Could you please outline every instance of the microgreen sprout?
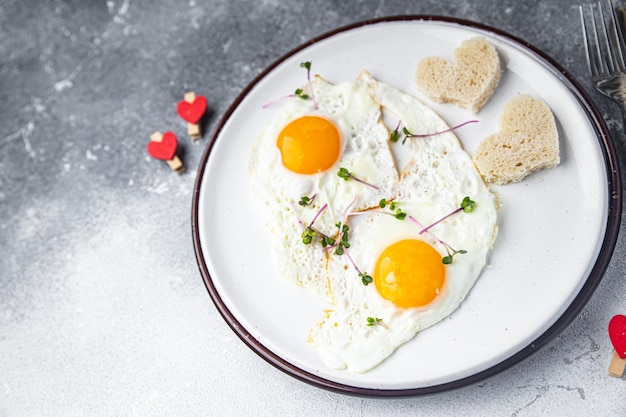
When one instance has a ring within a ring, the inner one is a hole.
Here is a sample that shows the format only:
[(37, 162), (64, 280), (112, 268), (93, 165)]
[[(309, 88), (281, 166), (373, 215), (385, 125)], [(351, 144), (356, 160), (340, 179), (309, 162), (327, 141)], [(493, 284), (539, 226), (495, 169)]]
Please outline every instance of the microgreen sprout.
[(307, 226), (304, 230), (301, 236), (303, 244), (311, 244), (316, 236), (320, 236), (320, 242), (324, 248), (331, 246), (335, 244), (335, 239), (310, 226)]
[[(453, 127), (440, 131), (432, 133), (422, 134), (417, 134), (410, 132), (406, 126), (402, 128), (402, 132), (404, 135), (402, 142), (403, 146), (408, 138), (424, 138), (438, 135), (450, 132), (455, 130), (468, 124), (475, 123), (479, 120), (469, 120)], [(390, 135), (390, 140), (393, 142), (397, 142), (400, 138), (400, 121), (392, 133)]]
[(462, 211), (466, 213), (471, 212), (474, 208), (476, 204), (473, 200), (471, 200), (469, 196), (465, 196), (461, 202), (459, 207), (451, 212), (420, 231), (420, 234), (423, 234), (436, 225), (444, 221), (450, 217)]
[[(313, 91), (311, 83), (310, 73), (311, 67), (311, 61), (308, 61), (300, 63), (300, 67), (305, 68), (307, 72), (307, 80), (310, 93), (314, 104), (314, 108), (317, 109), (318, 107), (317, 103), (313, 94)], [(304, 94), (305, 98), (297, 93), (298, 90), (296, 90), (296, 94), (300, 96), (300, 97), (304, 99), (308, 99), (309, 97), (308, 95)]]
[[(431, 228), (440, 223), (444, 221), (450, 217), (462, 211), (466, 213), (472, 212), (476, 204), (469, 196), (465, 196), (462, 200), (458, 208), (436, 221), (427, 227), (423, 228), (419, 233), (422, 234), (428, 232)], [(464, 254), (468, 252), (464, 250), (457, 250), (453, 248), (448, 244), (438, 239), (440, 243), (444, 246), (447, 252), (447, 256), (443, 257), (442, 262), (445, 264), (449, 264), (453, 263), (455, 255), (460, 254)]]
[[(340, 222), (339, 222), (334, 225), (340, 230), (340, 238), (334, 253), (338, 255), (343, 255), (345, 249), (350, 247), (350, 243), (348, 242), (349, 236), (348, 231), (349, 233), (349, 226)], [(334, 245), (334, 240), (333, 243)]]
[(394, 211), (398, 203), (397, 203), (393, 201), (388, 201), (384, 198), (379, 201), (379, 207), (381, 208), (385, 208), (389, 203), (389, 209), (393, 211)]
[(389, 329), (388, 328), (381, 318), (377, 318), (371, 317), (367, 317), (367, 326), (372, 326), (379, 325), (385, 328), (385, 329)]
[(449, 264), (453, 263), (455, 255), (460, 254), (464, 254), (468, 252), (465, 250), (457, 250), (455, 249), (447, 243), (443, 241), (437, 237), (425, 228), (424, 228), (422, 224), (416, 220), (413, 216), (409, 215), (408, 218), (419, 227), (422, 228), (422, 231), (426, 231), (428, 233), (434, 238), (446, 249), (447, 255), (442, 258), (442, 264)]
[[(328, 204), (324, 204), (311, 221), (308, 226), (304, 227), (301, 236), (302, 242), (305, 244), (311, 244), (317, 236), (319, 236), (322, 247), (327, 248), (335, 247), (335, 254), (339, 255), (343, 255), (345, 249), (350, 247), (350, 243), (348, 242), (349, 236), (349, 226), (340, 222), (336, 223), (335, 225), (339, 230), (340, 235), (338, 244), (335, 239), (314, 228), (314, 224), (319, 217), (328, 206)], [(300, 219), (299, 223), (304, 226)]]
[[(305, 227), (301, 235), (302, 241), (305, 244), (311, 244), (316, 236), (320, 236), (321, 241), (323, 246), (331, 245), (334, 244), (334, 239), (331, 238), (313, 227), (314, 224), (319, 217), (328, 206), (328, 204), (324, 204), (316, 214), (308, 226)], [(301, 225), (303, 223), (300, 221)]]
[(293, 94), (290, 94), (280, 97), (262, 105), (262, 108), (266, 108), (276, 103), (285, 99), (297, 97), (304, 100), (312, 99), (314, 104), (314, 108), (317, 109), (318, 105), (313, 95), (310, 75), (311, 63), (310, 61), (300, 63), (300, 67), (307, 69), (307, 78), (308, 88), (311, 95), (306, 94), (302, 88), (297, 88)]
[(301, 206), (308, 206), (313, 203), (317, 196), (317, 194), (315, 194), (311, 197), (305, 196), (301, 197), (301, 198), (298, 203)]
[(389, 202), (384, 198), (379, 201), (379, 207), (382, 208), (386, 208), (388, 203), (389, 207), (389, 208), (392, 212), (395, 211), (395, 213), (393, 214), (395, 218), (399, 220), (404, 220), (406, 217), (408, 215), (399, 208), (396, 208), (398, 203), (391, 201), (393, 202)]
[(361, 282), (366, 286), (373, 282), (373, 278), (366, 272), (361, 271), (356, 264), (350, 255), (347, 249), (343, 251), (357, 272), (357, 273), (360, 279), (361, 277)]
[(376, 190), (380, 190), (378, 189), (380, 188), (359, 178), (355, 176), (347, 169), (343, 167), (341, 167), (338, 172), (337, 174), (338, 176), (346, 181), (352, 179), (360, 183), (370, 187)]
[(306, 226), (301, 234), (302, 242), (305, 244), (311, 244), (315, 238), (315, 237), (320, 236), (320, 242), (324, 248), (325, 247), (331, 246), (335, 244), (335, 239), (323, 233), (315, 228), (311, 226)]
[(444, 264), (452, 264), (454, 260), (454, 256), (457, 254), (464, 254), (468, 252), (465, 250), (455, 250), (448, 246), (450, 245), (446, 245), (446, 248), (448, 255), (442, 258), (443, 265)]

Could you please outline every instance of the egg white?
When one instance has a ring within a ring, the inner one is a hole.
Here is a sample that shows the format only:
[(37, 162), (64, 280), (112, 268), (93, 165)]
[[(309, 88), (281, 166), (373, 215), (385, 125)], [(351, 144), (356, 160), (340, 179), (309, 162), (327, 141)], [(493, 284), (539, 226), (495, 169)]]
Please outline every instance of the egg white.
[[(303, 224), (308, 226), (324, 204), (328, 205), (315, 222), (315, 228), (330, 236), (335, 236), (338, 230), (335, 224), (344, 220), (345, 210), (359, 211), (376, 205), (381, 198), (393, 198), (398, 192), (398, 174), (388, 143), (389, 132), (381, 121), (381, 109), (368, 92), (368, 84), (360, 80), (334, 85), (317, 76), (311, 80), (311, 90), (306, 92), (315, 99), (304, 100), (296, 97), (274, 104), (279, 108), (271, 122), (263, 129), (255, 140), (249, 158), (249, 176), (254, 198), (258, 201), (264, 221), (270, 233), (273, 261), (277, 275), (288, 281), (298, 284), (325, 300), (332, 300), (326, 272), (327, 255), (316, 242), (306, 245), (302, 243)], [(281, 130), (290, 122), (305, 115), (321, 116), (333, 122), (341, 134), (341, 154), (337, 162), (329, 169), (312, 175), (297, 174), (284, 167), (276, 141)], [(340, 167), (346, 168), (355, 176), (380, 188), (376, 190), (353, 180), (346, 181), (336, 175)], [(299, 206), (298, 201), (304, 196), (312, 197), (317, 196), (311, 206)]]
[[(386, 359), (397, 348), (414, 337), (419, 332), (433, 325), (451, 314), (465, 298), (481, 273), (497, 233), (497, 218), (496, 201), (475, 168), (470, 156), (466, 153), (453, 132), (412, 140), (405, 145), (410, 147), (413, 157), (402, 172), (397, 200), (398, 206), (408, 215), (404, 221), (380, 211), (368, 214), (366, 219), (360, 216), (352, 216), (349, 255), (360, 270), (372, 274), (378, 256), (390, 244), (403, 239), (421, 239), (430, 244), (443, 256), (448, 255), (440, 240), (457, 249), (467, 250), (466, 254), (457, 254), (452, 264), (446, 266), (446, 280), (440, 294), (428, 305), (418, 308), (399, 308), (379, 295), (374, 284), (364, 286), (347, 255), (330, 257), (328, 268), (330, 287), (335, 303), (327, 309), (323, 317), (309, 332), (308, 341), (329, 367), (359, 373), (367, 371)], [(445, 122), (432, 110), (410, 95), (372, 78), (367, 72), (360, 77), (369, 85), (372, 94), (385, 110), (394, 113), (411, 132), (428, 133), (438, 132), (448, 128)], [(465, 196), (470, 196), (477, 204), (471, 213), (460, 212), (432, 228), (430, 233), (419, 234), (422, 229), (454, 210)], [(381, 319), (385, 325), (368, 326), (368, 317)], [(409, 216), (413, 217), (421, 226), (410, 220)]]

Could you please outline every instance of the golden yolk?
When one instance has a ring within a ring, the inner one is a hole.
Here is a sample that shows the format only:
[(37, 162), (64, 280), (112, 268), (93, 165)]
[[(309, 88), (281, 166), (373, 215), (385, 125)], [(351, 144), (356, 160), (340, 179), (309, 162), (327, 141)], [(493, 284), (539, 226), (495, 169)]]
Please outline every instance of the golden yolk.
[(403, 308), (419, 307), (428, 304), (436, 297), (443, 286), (445, 279), (445, 267), (443, 263), (441, 254), (430, 245), (420, 240), (406, 239), (394, 243), (386, 248), (377, 260), (373, 278), (377, 290), (382, 297), (392, 302), (397, 306)]
[(336, 162), (340, 155), (340, 134), (335, 125), (327, 119), (316, 116), (304, 116), (289, 123), (278, 135), (277, 146), (281, 152), (283, 165), (288, 169), (296, 173), (305, 174), (312, 174), (323, 171), (329, 168)]

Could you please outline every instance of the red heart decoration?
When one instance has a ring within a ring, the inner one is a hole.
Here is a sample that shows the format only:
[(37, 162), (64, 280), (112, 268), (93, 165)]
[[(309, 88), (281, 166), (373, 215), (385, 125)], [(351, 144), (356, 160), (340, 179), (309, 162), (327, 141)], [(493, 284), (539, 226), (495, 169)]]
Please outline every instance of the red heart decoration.
[(176, 135), (170, 131), (166, 131), (162, 136), (162, 141), (152, 141), (147, 144), (147, 152), (154, 158), (167, 161), (172, 160), (176, 153), (178, 143)]
[(184, 100), (179, 102), (177, 106), (177, 111), (180, 117), (186, 121), (193, 124), (197, 124), (200, 120), (205, 112), (207, 108), (207, 101), (205, 97), (200, 95), (196, 97), (194, 101), (190, 103)]
[(626, 316), (622, 315), (615, 315), (610, 321), (608, 327), (609, 336), (612, 343), (616, 352), (621, 359), (626, 358)]

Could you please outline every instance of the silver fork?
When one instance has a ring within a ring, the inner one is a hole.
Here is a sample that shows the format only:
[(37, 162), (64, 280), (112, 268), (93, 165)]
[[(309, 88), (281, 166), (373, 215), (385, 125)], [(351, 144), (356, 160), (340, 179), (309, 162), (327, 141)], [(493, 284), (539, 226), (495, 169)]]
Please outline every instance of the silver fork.
[[(622, 32), (611, 0), (609, 3), (610, 11), (606, 12), (601, 3), (586, 5), (589, 7), (579, 6), (587, 61), (592, 80), (598, 90), (603, 94), (620, 104), (623, 115), (626, 119), (626, 64), (624, 56), (625, 47)], [(624, 126), (626, 130), (626, 120)]]

